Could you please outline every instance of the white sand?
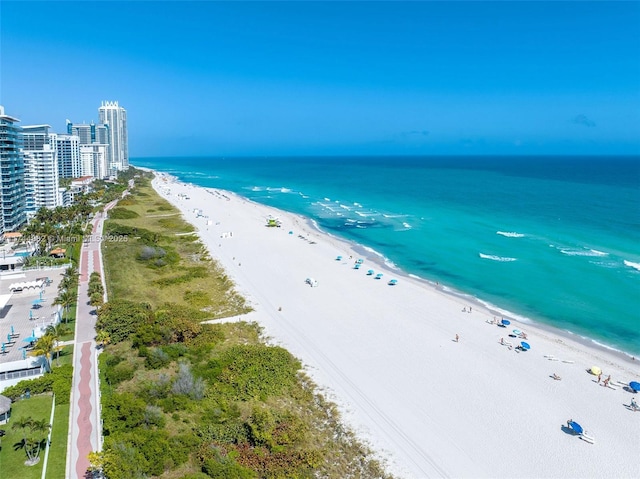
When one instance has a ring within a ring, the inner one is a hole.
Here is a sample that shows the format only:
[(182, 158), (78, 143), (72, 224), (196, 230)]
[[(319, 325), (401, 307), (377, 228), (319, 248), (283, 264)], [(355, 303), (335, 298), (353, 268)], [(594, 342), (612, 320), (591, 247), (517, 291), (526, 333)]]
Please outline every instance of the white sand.
[[(204, 242), (255, 310), (242, 319), (257, 321), (274, 344), (282, 345), (303, 361), (308, 373), (340, 407), (345, 421), (386, 460), (390, 471), (404, 478), (449, 477), (640, 477), (640, 414), (625, 407), (634, 395), (620, 387), (615, 390), (598, 385), (586, 370), (595, 364), (614, 380), (640, 380), (640, 363), (527, 324), (513, 323), (507, 330), (487, 323), (494, 315), (477, 304), (469, 314), (461, 311), (470, 305), (459, 297), (439, 291), (433, 285), (395, 273), (350, 249), (352, 245), (313, 229), (303, 218), (257, 204), (228, 192), (186, 185), (162, 174), (153, 185), (196, 226)], [(563, 431), (562, 427), (570, 417), (581, 424), (596, 438), (593, 445)], [(514, 327), (527, 332), (530, 352), (518, 352), (498, 343), (501, 337), (517, 346), (521, 340), (507, 336)], [(282, 228), (266, 228), (267, 216), (279, 216)], [(385, 274), (380, 281), (366, 275), (368, 268)], [(355, 258), (366, 258), (360, 271), (352, 268)], [(318, 288), (304, 284), (307, 276), (318, 280)], [(572, 363), (545, 359), (546, 354)], [(399, 280), (396, 286), (386, 284), (391, 277)], [(557, 382), (549, 376), (555, 372), (563, 378)], [(209, 218), (196, 216), (196, 208)]]

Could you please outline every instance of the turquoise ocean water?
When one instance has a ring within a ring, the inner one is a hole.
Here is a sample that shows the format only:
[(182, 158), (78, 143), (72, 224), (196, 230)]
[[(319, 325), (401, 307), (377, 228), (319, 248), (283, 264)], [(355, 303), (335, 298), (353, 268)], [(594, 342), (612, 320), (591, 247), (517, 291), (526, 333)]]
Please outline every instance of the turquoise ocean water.
[(635, 355), (640, 355), (640, 157), (332, 157), (232, 158), (201, 157), (195, 158), (132, 158), (132, 164), (168, 172), (185, 182), (233, 191), (252, 200), (309, 217), (325, 231), (365, 246), (404, 272), (431, 280), (472, 296), (501, 309), (538, 322), (545, 323)]

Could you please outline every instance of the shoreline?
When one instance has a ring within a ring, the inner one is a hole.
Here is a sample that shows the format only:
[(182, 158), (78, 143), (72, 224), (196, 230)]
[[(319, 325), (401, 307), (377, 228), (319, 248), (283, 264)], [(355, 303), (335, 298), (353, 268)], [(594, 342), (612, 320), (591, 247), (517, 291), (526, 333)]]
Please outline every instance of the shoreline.
[[(600, 350), (604, 353), (616, 355), (622, 361), (640, 367), (640, 361), (634, 354), (600, 342), (596, 339), (578, 334), (565, 329), (557, 328), (550, 324), (515, 313), (470, 294), (450, 286), (443, 286), (436, 282), (405, 271), (383, 255), (371, 248), (322, 230), (314, 219), (273, 207), (267, 207), (285, 214), (295, 215), (307, 222), (309, 227), (316, 230), (319, 234), (328, 236), (342, 242), (349, 244), (354, 251), (381, 267), (393, 270), (398, 277), (415, 280), (433, 288), (443, 294), (449, 295), (467, 303), (471, 303), (475, 309), (484, 309), (492, 315), (514, 321), (525, 327), (532, 327), (577, 343), (583, 346)], [(191, 184), (195, 187), (206, 189), (216, 189), (243, 199), (248, 202), (260, 204), (248, 198), (243, 197), (234, 192)], [(183, 182), (179, 178), (173, 177), (177, 181)]]
[[(200, 239), (234, 282), (237, 290), (255, 310), (245, 318), (261, 325), (269, 342), (283, 346), (302, 361), (304, 368), (325, 395), (338, 405), (344, 421), (379, 455), (397, 477), (599, 477), (605, 473), (621, 477), (634, 477), (631, 458), (640, 445), (633, 422), (633, 413), (624, 407), (632, 396), (620, 386), (602, 389), (585, 370), (597, 364), (615, 380), (637, 380), (640, 370), (635, 363), (611, 352), (517, 319), (507, 330), (487, 323), (495, 314), (485, 305), (384, 264), (384, 258), (318, 228), (312, 219), (256, 203), (232, 192), (185, 183), (155, 170), (154, 189), (181, 211), (185, 219), (195, 226)], [(558, 429), (569, 417), (585, 421), (599, 440), (592, 447)], [(517, 346), (519, 339), (506, 336), (515, 327), (526, 331), (532, 350), (522, 354), (499, 343), (503, 338)], [(384, 281), (378, 282), (352, 268), (348, 256), (365, 258), (365, 272), (369, 266), (384, 273)], [(280, 216), (283, 228), (264, 228), (267, 215)], [(303, 280), (310, 275), (319, 281), (319, 288), (309, 288)], [(393, 276), (400, 282), (394, 288), (385, 284)], [(528, 425), (525, 433), (516, 425), (524, 420)], [(593, 461), (594, 446), (603, 459)], [(559, 374), (563, 380), (553, 381), (550, 373)], [(472, 305), (473, 314), (460, 311)], [(336, 255), (346, 258), (336, 262)]]

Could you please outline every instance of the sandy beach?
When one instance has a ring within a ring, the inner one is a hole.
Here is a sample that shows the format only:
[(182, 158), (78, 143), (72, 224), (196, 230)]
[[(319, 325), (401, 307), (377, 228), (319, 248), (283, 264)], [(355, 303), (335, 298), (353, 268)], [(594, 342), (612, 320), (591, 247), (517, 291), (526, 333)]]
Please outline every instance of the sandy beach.
[[(506, 329), (491, 323), (497, 315), (487, 308), (441, 290), (439, 286), (396, 272), (344, 241), (318, 231), (304, 218), (248, 201), (233, 193), (181, 183), (168, 175), (158, 173), (152, 185), (194, 225), (212, 257), (222, 265), (254, 310), (240, 319), (259, 322), (271, 343), (283, 346), (303, 362), (306, 371), (330, 399), (339, 405), (345, 422), (386, 461), (389, 471), (403, 478), (460, 477), (591, 477), (640, 478), (640, 414), (627, 407), (634, 396), (639, 403), (640, 397), (618, 382), (640, 381), (640, 362), (525, 322), (512, 321)], [(594, 445), (570, 433), (565, 424), (570, 418), (581, 424), (595, 440)], [(513, 333), (513, 328), (525, 332), (530, 351), (515, 349), (524, 340)], [(601, 381), (587, 371), (594, 365), (603, 369)], [(268, 217), (278, 217), (281, 227), (266, 227)], [(360, 269), (353, 268), (356, 259), (364, 259)], [(313, 287), (304, 280), (309, 278), (318, 285)], [(601, 385), (610, 374), (609, 387)]]

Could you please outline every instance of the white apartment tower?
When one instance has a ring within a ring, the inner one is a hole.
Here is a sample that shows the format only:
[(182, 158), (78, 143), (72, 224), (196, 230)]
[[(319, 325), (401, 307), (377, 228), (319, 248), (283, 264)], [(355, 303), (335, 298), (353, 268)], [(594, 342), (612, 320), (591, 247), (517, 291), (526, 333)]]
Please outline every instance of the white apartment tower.
[(103, 101), (100, 108), (98, 110), (100, 123), (108, 126), (108, 155), (109, 169), (111, 174), (115, 174), (119, 171), (128, 169), (129, 165), (126, 110), (118, 105), (118, 101)]
[(49, 133), (50, 125), (33, 125), (22, 127), (24, 164), (25, 168), (25, 209), (27, 217), (31, 217), (42, 207), (52, 209), (60, 205), (59, 188), (59, 177), (58, 160), (55, 142)]
[(60, 178), (76, 178), (82, 176), (80, 156), (80, 139), (77, 135), (63, 134), (55, 134), (50, 134), (51, 140), (54, 145), (57, 152), (58, 162), (58, 170)]

